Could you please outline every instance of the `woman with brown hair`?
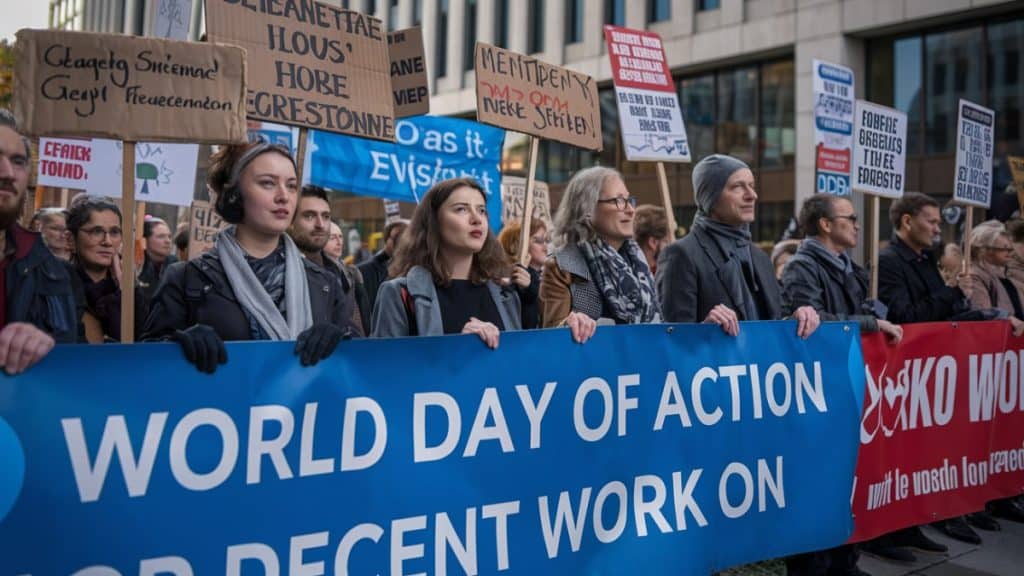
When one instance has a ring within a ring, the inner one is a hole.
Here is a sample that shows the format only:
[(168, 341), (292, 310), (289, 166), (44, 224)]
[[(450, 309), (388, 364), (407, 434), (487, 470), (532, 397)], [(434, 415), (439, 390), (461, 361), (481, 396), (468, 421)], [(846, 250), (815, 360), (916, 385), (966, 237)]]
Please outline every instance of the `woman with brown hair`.
[(534, 329), (540, 327), (540, 312), (538, 295), (540, 282), (540, 273), (547, 257), (548, 233), (545, 223), (536, 217), (531, 222), (528, 253), (530, 258), (528, 266), (518, 264), (522, 224), (520, 220), (514, 220), (503, 227), (498, 239), (512, 268), (511, 275), (506, 284), (515, 289), (520, 298), (522, 329)]
[(175, 263), (168, 269), (156, 293), (146, 325), (145, 339), (169, 339), (179, 341), (187, 359), (208, 374), (227, 361), (224, 340), (297, 340), (295, 350), (303, 365), (311, 365), (330, 355), (341, 341), (354, 333), (344, 314), (342, 288), (336, 276), (304, 257), (286, 232), (295, 214), (299, 189), (294, 160), (288, 149), (266, 143), (224, 146), (213, 157), (207, 184), (216, 195), (215, 210), (231, 226), (217, 234), (214, 248), (191, 261)]
[(373, 312), (373, 337), (425, 336), (474, 332), (490, 349), (498, 346), (500, 330), (520, 330), (520, 303), (515, 291), (500, 287), (499, 280), (508, 274), (509, 267), (498, 243), (489, 231), (485, 192), (475, 180), (466, 177), (439, 182), (430, 189), (417, 207), (390, 267), (392, 279), (381, 285)]

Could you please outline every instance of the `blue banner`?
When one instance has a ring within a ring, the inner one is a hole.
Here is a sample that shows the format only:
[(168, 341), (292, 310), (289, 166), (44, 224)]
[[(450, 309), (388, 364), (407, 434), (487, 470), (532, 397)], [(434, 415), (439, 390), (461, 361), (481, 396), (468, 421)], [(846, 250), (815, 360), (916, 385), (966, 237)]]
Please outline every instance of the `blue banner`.
[(491, 228), (496, 234), (501, 228), (501, 156), (505, 130), (467, 120), (433, 116), (415, 116), (396, 120), (396, 143), (391, 143), (311, 130), (307, 146), (312, 147), (310, 182), (332, 189), (363, 195), (416, 203), (438, 181), (458, 177), (471, 177), (478, 180), (487, 194)]
[(572, 343), (567, 329), (502, 334), (498, 350), (488, 350), (476, 336), (346, 341), (332, 357), (311, 368), (300, 367), (289, 343), (239, 343), (228, 346), (228, 363), (211, 376), (198, 373), (172, 344), (61, 346), (24, 376), (0, 379), (0, 559), (4, 574), (78, 575), (347, 574), (698, 574), (756, 560), (839, 545), (851, 534), (850, 499), (858, 439), (859, 408), (853, 390), (863, 386), (864, 368), (855, 324), (825, 324), (807, 341), (796, 338), (793, 322), (745, 323), (735, 340), (711, 325), (602, 326), (585, 346)]

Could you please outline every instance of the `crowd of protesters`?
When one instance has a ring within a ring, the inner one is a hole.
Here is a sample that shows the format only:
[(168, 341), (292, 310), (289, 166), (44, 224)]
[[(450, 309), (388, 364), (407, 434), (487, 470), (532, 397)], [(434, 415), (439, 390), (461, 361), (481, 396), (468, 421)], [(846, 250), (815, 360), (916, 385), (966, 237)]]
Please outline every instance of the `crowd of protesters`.
[[(986, 222), (973, 229), (970, 268), (964, 269), (957, 245), (937, 246), (941, 207), (932, 197), (908, 192), (889, 210), (895, 234), (879, 256), (878, 299), (871, 298), (867, 271), (847, 254), (863, 240), (854, 204), (847, 198), (822, 194), (804, 201), (798, 219), (805, 239), (780, 242), (769, 256), (752, 242), (750, 227), (756, 217), (757, 195), (753, 171), (737, 158), (713, 154), (696, 163), (692, 177), (698, 211), (688, 235), (676, 241), (663, 208), (638, 205), (618, 171), (600, 166), (580, 170), (569, 182), (551, 225), (532, 219), (525, 252), (520, 244), (522, 222), (508, 222), (499, 237), (489, 227), (486, 193), (474, 179), (439, 181), (423, 196), (410, 220), (391, 221), (384, 229), (381, 251), (356, 266), (342, 261), (344, 239), (323, 188), (299, 185), (294, 158), (288, 149), (265, 143), (221, 147), (212, 158), (208, 183), (217, 213), (231, 226), (217, 234), (213, 249), (189, 260), (187, 226), (173, 232), (165, 221), (147, 218), (143, 230), (145, 248), (135, 293), (136, 332), (142, 341), (174, 341), (200, 371), (210, 373), (229, 360), (225, 341), (291, 340), (303, 366), (325, 359), (347, 338), (476, 334), (487, 348), (498, 348), (502, 331), (562, 327), (581, 345), (594, 336), (600, 325), (669, 322), (714, 323), (730, 336), (739, 335), (743, 321), (794, 319), (798, 337), (809, 338), (823, 320), (855, 321), (864, 332), (883, 332), (893, 344), (902, 340), (904, 323), (1007, 318), (1017, 335), (1024, 331), (1024, 222)], [(0, 336), (0, 363), (9, 374), (20, 373), (45, 356), (56, 343), (120, 341), (124, 225), (118, 205), (103, 197), (78, 196), (67, 209), (40, 209), (27, 230), (18, 224), (27, 194), (31, 150), (8, 111), (0, 110)], [(788, 558), (789, 574), (857, 574), (858, 547), (847, 546)], [(862, 548), (885, 558), (911, 562), (914, 549), (941, 553), (946, 548), (914, 527), (867, 542)], [(975, 543), (982, 541), (973, 529), (998, 530), (998, 522), (985, 511), (937, 524), (950, 537)], [(1012, 499), (993, 503), (989, 510), (1004, 518), (1024, 522), (1024, 509)]]

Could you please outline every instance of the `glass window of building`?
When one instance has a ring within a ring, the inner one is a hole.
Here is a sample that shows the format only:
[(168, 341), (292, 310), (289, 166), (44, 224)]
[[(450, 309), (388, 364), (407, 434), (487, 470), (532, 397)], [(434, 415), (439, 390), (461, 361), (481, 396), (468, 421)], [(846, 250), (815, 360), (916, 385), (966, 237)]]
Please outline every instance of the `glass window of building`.
[(715, 127), (715, 77), (713, 73), (701, 76), (683, 79), (679, 83), (680, 103), (690, 148), (692, 161), (696, 162), (703, 157), (714, 153), (715, 147), (714, 131)]
[(470, 71), (474, 69), (477, 16), (477, 0), (466, 0), (465, 11), (465, 20), (463, 28), (464, 32), (463, 71)]
[(716, 152), (732, 155), (749, 163), (753, 163), (757, 152), (758, 133), (757, 116), (757, 104), (758, 84), (756, 67), (745, 67), (718, 74), (717, 112), (718, 128)]
[(447, 74), (447, 48), (448, 26), (449, 0), (438, 0), (438, 10), (436, 14), (435, 54), (435, 67), (437, 77), (445, 77)]
[(705, 11), (719, 9), (721, 4), (720, 0), (698, 0), (697, 5), (698, 11)]
[(625, 0), (605, 0), (604, 7), (604, 23), (619, 26), (625, 26)]
[(565, 43), (577, 43), (583, 41), (583, 22), (584, 0), (566, 0), (565, 21), (566, 26), (565, 35)]
[(1024, 75), (1024, 61), (1020, 58), (1024, 48), (1024, 19), (1018, 19), (1013, 21), (991, 25), (987, 31), (988, 50), (987, 91), (989, 99), (988, 105), (996, 111), (997, 116), (995, 137), (997, 145), (996, 155), (1024, 153), (1024, 135), (1022, 135), (1022, 120), (1024, 120), (1024, 85), (1021, 80)]
[(396, 31), (398, 24), (399, 8), (399, 4), (398, 0), (390, 0), (388, 4), (388, 31)]
[(648, 22), (661, 22), (670, 20), (671, 16), (671, 0), (648, 0)]
[(422, 24), (423, 18), (423, 0), (413, 0), (413, 25), (418, 26)]
[(532, 54), (544, 51), (545, 20), (544, 11), (544, 3), (540, 0), (528, 0), (528, 7), (529, 12), (528, 17), (529, 26), (528, 26), (527, 49), (528, 53)]
[(794, 93), (795, 81), (793, 60), (763, 65), (761, 72), (761, 129), (763, 136), (760, 164), (760, 168), (772, 168), (793, 166), (795, 158), (795, 106)]
[(963, 98), (980, 103), (982, 94), (982, 66), (977, 65), (979, 55), (983, 53), (982, 30), (979, 26), (966, 29), (926, 35), (925, 40), (925, 76), (928, 88), (928, 97), (925, 103), (925, 131), (926, 153), (931, 154), (953, 154), (956, 141), (957, 108), (959, 99)]
[(504, 48), (508, 48), (508, 32), (509, 10), (509, 0), (495, 0), (495, 11), (496, 17), (494, 21), (495, 28), (494, 33), (494, 44), (499, 47)]

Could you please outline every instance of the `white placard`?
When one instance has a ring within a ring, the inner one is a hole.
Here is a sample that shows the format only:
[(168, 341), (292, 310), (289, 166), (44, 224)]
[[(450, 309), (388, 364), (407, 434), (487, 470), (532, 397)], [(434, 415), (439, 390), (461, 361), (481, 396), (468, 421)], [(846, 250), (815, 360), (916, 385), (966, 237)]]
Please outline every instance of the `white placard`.
[[(193, 200), (197, 165), (198, 144), (147, 143), (141, 142), (136, 144), (135, 200), (139, 202), (151, 202), (183, 206), (191, 206)], [(119, 198), (121, 194), (122, 172), (122, 143), (116, 140), (94, 139), (88, 189), (90, 194)]]
[(850, 167), (853, 148), (853, 129), (855, 98), (855, 76), (850, 68), (814, 59), (813, 64), (815, 143), (816, 192), (846, 195), (850, 190)]
[(80, 190), (87, 190), (89, 167), (92, 156), (92, 143), (90, 139), (75, 139), (41, 138), (39, 144), (39, 160), (37, 176), (37, 185)]
[(994, 142), (994, 112), (966, 100), (960, 99), (958, 108), (956, 163), (953, 200), (964, 204), (987, 208), (991, 205), (992, 177), (992, 161)]
[(191, 21), (192, 0), (157, 0), (152, 6), (153, 15), (152, 24), (149, 35), (155, 37), (177, 40), (188, 40)]
[(854, 137), (854, 147), (851, 177), (852, 189), (863, 193), (892, 198), (902, 197), (905, 186), (906, 143), (907, 137), (907, 116), (900, 111), (857, 99), (856, 106)]

